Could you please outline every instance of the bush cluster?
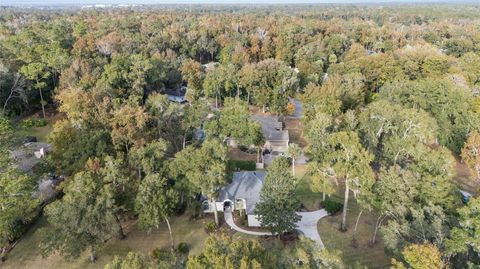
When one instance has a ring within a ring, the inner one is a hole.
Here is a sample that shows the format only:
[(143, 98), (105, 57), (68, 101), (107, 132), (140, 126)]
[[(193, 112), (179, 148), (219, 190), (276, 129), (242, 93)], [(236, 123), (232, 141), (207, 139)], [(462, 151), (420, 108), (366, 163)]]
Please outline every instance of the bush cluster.
[(321, 203), (323, 207), (329, 214), (333, 215), (342, 210), (343, 206), (343, 204), (337, 201), (327, 198), (326, 200)]
[(21, 125), (23, 128), (40, 127), (46, 126), (49, 123), (44, 119), (26, 119), (22, 121)]

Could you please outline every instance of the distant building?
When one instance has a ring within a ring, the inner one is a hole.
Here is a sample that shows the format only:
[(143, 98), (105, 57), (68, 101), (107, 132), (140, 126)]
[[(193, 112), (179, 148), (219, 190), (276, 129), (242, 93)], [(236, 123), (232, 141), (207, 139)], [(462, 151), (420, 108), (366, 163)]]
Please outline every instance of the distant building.
[(163, 91), (167, 96), (168, 100), (174, 102), (179, 103), (183, 103), (187, 102), (186, 97), (187, 87), (184, 86), (173, 89), (169, 88), (168, 88)]
[(206, 72), (208, 72), (213, 70), (220, 64), (217, 62), (210, 62), (206, 64), (203, 64), (203, 66)]
[(228, 185), (220, 189), (217, 201), (215, 204), (206, 200), (203, 202), (204, 212), (209, 213), (214, 212), (214, 206), (216, 206), (218, 212), (223, 212), (226, 210), (244, 210), (247, 216), (248, 226), (253, 227), (259, 227), (261, 226), (257, 215), (254, 214), (255, 206), (260, 200), (260, 194), (266, 174), (266, 171), (243, 171), (234, 173), (232, 182)]

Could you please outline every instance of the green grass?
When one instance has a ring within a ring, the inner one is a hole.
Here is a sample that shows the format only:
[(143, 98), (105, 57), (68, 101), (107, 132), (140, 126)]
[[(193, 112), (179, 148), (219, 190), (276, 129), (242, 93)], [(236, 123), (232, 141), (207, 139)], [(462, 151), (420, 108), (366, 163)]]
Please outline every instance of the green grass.
[[(52, 255), (46, 258), (42, 258), (38, 245), (40, 241), (40, 236), (37, 228), (45, 227), (46, 221), (42, 218), (37, 225), (30, 230), (7, 257), (6, 262), (2, 264), (2, 269), (13, 269), (24, 268), (35, 269), (54, 268), (58, 269), (67, 268), (91, 269), (98, 268), (103, 268), (105, 264), (111, 261), (115, 255), (119, 255), (123, 256), (132, 251), (138, 252), (146, 255), (150, 255), (151, 251), (156, 248), (168, 248), (170, 244), (168, 230), (165, 225), (157, 229), (153, 229), (149, 234), (145, 231), (140, 230), (133, 221), (128, 222), (123, 225), (127, 234), (127, 238), (123, 240), (113, 239), (108, 242), (105, 247), (98, 251), (98, 261), (95, 263), (90, 263), (88, 259), (88, 253), (83, 253), (77, 260), (69, 261), (58, 255)], [(206, 219), (200, 220), (190, 220), (186, 215), (172, 218), (171, 223), (173, 230), (175, 243), (185, 242), (189, 245), (191, 254), (197, 254), (202, 250), (204, 241), (208, 237), (203, 228), (203, 224)]]
[(46, 126), (40, 127), (32, 127), (26, 128), (18, 127), (18, 129), (17, 133), (22, 137), (31, 136), (35, 136), (39, 142), (47, 142), (47, 136), (51, 131), (53, 129), (53, 125), (49, 122)]
[[(376, 244), (372, 246), (368, 243), (373, 234), (376, 217), (373, 213), (365, 212), (363, 213), (359, 223), (357, 234), (358, 247), (353, 247), (352, 243), (353, 229), (359, 209), (354, 199), (351, 197), (349, 204), (347, 218), (348, 231), (344, 233), (339, 230), (341, 219), (341, 214), (324, 218), (318, 222), (318, 229), (324, 244), (327, 249), (333, 249), (341, 251), (343, 260), (349, 265), (353, 265), (357, 262), (371, 269), (378, 269), (389, 268), (390, 260), (385, 254), (383, 242), (380, 233)], [(312, 192), (310, 188), (310, 178), (305, 175), (305, 166), (299, 168), (296, 176), (300, 179), (295, 195), (309, 212), (319, 208), (322, 197), (321, 193)], [(343, 203), (343, 188), (339, 187), (337, 191), (331, 198)]]
[(295, 197), (300, 201), (306, 210), (311, 211), (318, 210), (320, 207), (321, 196), (322, 197), (321, 193), (316, 193), (311, 190), (310, 185), (310, 178), (305, 175), (306, 169), (305, 165), (302, 166), (298, 165), (296, 167), (296, 177), (300, 179), (295, 192)]
[(327, 249), (335, 249), (341, 251), (343, 260), (349, 265), (353, 265), (357, 262), (371, 269), (377, 269), (390, 268), (390, 260), (386, 255), (384, 251), (384, 244), (379, 233), (377, 243), (371, 247), (370, 240), (373, 234), (376, 216), (368, 212), (363, 213), (359, 223), (357, 234), (357, 246), (353, 247), (352, 240), (354, 227), (359, 208), (354, 201), (350, 201), (347, 218), (348, 232), (341, 232), (339, 229), (341, 221), (341, 214), (339, 214), (321, 219), (318, 224), (318, 229), (324, 244)]

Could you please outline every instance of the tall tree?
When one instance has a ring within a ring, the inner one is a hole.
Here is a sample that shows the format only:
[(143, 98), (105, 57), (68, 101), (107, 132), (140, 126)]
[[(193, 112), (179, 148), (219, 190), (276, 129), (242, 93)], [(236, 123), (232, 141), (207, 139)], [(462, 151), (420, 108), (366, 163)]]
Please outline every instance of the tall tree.
[(191, 59), (187, 59), (183, 64), (181, 68), (182, 77), (188, 83), (188, 87), (187, 98), (191, 101), (197, 100), (200, 97), (204, 95), (202, 91), (202, 84), (205, 76), (203, 66), (198, 62)]
[(174, 242), (171, 225), (169, 219), (173, 214), (178, 203), (179, 197), (177, 192), (168, 183), (167, 179), (163, 178), (160, 174), (154, 173), (150, 173), (145, 176), (140, 185), (137, 195), (135, 207), (137, 212), (139, 215), (139, 223), (141, 227), (146, 228), (156, 227), (158, 229), (160, 224), (165, 221), (167, 224), (169, 230), (171, 243), (171, 250), (174, 251)]
[(256, 269), (263, 268), (275, 268), (275, 263), (269, 259), (267, 250), (256, 240), (243, 240), (233, 241), (232, 237), (224, 235), (213, 235), (206, 240), (203, 252), (196, 256), (190, 256), (188, 259), (186, 268), (191, 269), (205, 269), (210, 268), (214, 269), (229, 268)]
[(369, 163), (373, 160), (373, 156), (361, 146), (358, 136), (355, 132), (338, 132), (330, 134), (326, 143), (326, 152), (323, 158), (325, 165), (333, 171), (335, 177), (344, 180), (345, 186), (344, 202), (342, 215), (341, 230), (346, 232), (347, 228), (346, 221), (349, 197), (351, 190), (356, 195), (362, 191), (362, 189), (367, 188), (374, 183), (374, 175)]
[(269, 229), (273, 234), (281, 236), (284, 233), (292, 231), (296, 228), (296, 223), (302, 218), (295, 212), (299, 207), (299, 203), (294, 197), (294, 193), (296, 186), (296, 180), (290, 172), (289, 169), (290, 164), (286, 158), (281, 157), (274, 160), (268, 168), (267, 175), (261, 190), (260, 199), (255, 208), (255, 214), (257, 215), (261, 225)]
[(480, 179), (480, 132), (474, 131), (469, 135), (467, 140), (461, 152), (462, 159), (476, 177), (478, 179)]
[(42, 241), (41, 246), (43, 255), (49, 255), (57, 252), (68, 258), (76, 258), (86, 249), (90, 249), (90, 258), (92, 262), (96, 260), (96, 249), (118, 232), (116, 213), (118, 209), (114, 199), (114, 192), (108, 184), (104, 185), (96, 169), (97, 166), (93, 162), (90, 170), (77, 173), (68, 183), (63, 190), (65, 194), (62, 199), (49, 204), (45, 209), (45, 214), (49, 223), (49, 228), (42, 228)]
[(458, 209), (459, 218), (458, 216), (459, 225), (452, 228), (450, 238), (447, 240), (446, 245), (447, 253), (461, 255), (459, 258), (462, 264), (470, 264), (473, 268), (479, 266), (480, 262), (477, 257), (480, 252), (480, 217), (478, 213), (480, 209), (480, 199), (476, 198), (471, 198), (468, 204)]
[(302, 151), (302, 150), (298, 144), (292, 143), (291, 142), (288, 146), (287, 150), (286, 155), (292, 159), (292, 174), (295, 175), (295, 163), (298, 158), (301, 157)]
[(207, 196), (214, 206), (215, 221), (217, 225), (219, 224), (216, 204), (216, 195), (218, 190), (227, 183), (227, 148), (220, 142), (213, 139), (205, 141), (198, 149), (191, 145), (176, 154), (171, 166), (170, 165), (170, 170), (173, 177), (184, 177), (191, 186), (190, 188)]
[(429, 244), (412, 244), (404, 249), (402, 253), (404, 264), (394, 259), (392, 262), (393, 264), (392, 269), (445, 269), (449, 267), (443, 262), (441, 253), (436, 246)]

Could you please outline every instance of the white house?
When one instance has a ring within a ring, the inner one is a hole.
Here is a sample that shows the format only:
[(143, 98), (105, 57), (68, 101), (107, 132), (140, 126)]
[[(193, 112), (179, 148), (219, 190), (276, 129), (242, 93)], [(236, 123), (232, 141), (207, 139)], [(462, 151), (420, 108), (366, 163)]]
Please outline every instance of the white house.
[(255, 205), (260, 199), (260, 192), (266, 175), (266, 171), (243, 171), (234, 173), (232, 182), (228, 185), (220, 189), (217, 201), (215, 205), (207, 200), (203, 202), (204, 212), (210, 213), (214, 211), (214, 206), (216, 206), (218, 212), (222, 212), (225, 210), (244, 210), (247, 215), (248, 226), (253, 227), (261, 227), (260, 223), (257, 217), (254, 213)]

